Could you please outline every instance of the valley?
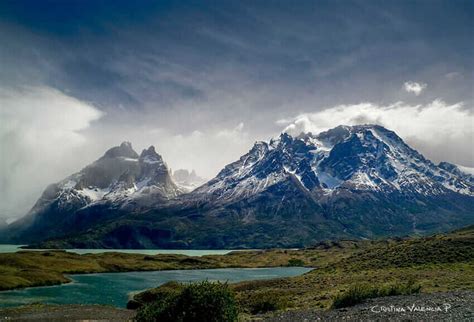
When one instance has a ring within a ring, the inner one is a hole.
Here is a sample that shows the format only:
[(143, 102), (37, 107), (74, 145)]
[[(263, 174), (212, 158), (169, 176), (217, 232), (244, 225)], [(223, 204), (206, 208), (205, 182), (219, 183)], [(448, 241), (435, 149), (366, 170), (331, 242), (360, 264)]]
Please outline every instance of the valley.
[[(420, 238), (390, 239), (375, 241), (352, 241), (348, 240), (320, 242), (313, 247), (299, 250), (280, 249), (234, 252), (224, 255), (207, 255), (199, 257), (191, 257), (183, 255), (149, 255), (114, 253), (80, 255), (61, 251), (54, 251), (6, 253), (0, 255), (0, 285), (3, 290), (31, 286), (50, 285), (70, 282), (65, 274), (85, 274), (89, 273), (188, 269), (223, 268), (281, 267), (304, 266), (314, 270), (299, 276), (257, 281), (247, 281), (231, 284), (243, 314), (251, 317), (256, 300), (262, 298), (277, 299), (278, 303), (276, 310), (326, 310), (330, 308), (335, 297), (352, 286), (368, 284), (381, 287), (406, 283), (409, 279), (420, 286), (422, 293), (474, 290), (474, 227), (471, 226), (451, 233)], [(140, 299), (149, 297), (138, 296), (135, 300), (140, 302)]]
[[(130, 309), (145, 307), (159, 294), (177, 294), (183, 286), (172, 281), (202, 280), (210, 277), (216, 280), (227, 279), (242, 318), (272, 317), (277, 312), (329, 312), (343, 303), (357, 304), (371, 298), (397, 295), (408, 296), (420, 292), (427, 294), (465, 291), (468, 298), (474, 289), (474, 228), (472, 224), (474, 209), (474, 176), (455, 165), (443, 162), (436, 165), (408, 146), (393, 132), (377, 125), (341, 126), (319, 134), (304, 133), (294, 137), (284, 133), (268, 142), (256, 142), (249, 152), (220, 171), (215, 178), (193, 188), (190, 179), (200, 179), (195, 173), (179, 172), (175, 179), (163, 159), (152, 146), (138, 155), (128, 141), (110, 149), (100, 158), (80, 171), (49, 187), (26, 216), (2, 228), (0, 237), (4, 242), (27, 244), (27, 248), (44, 250), (0, 254), (0, 290), (17, 290), (28, 287), (53, 286), (48, 293), (56, 304), (103, 304), (124, 306), (127, 292), (139, 291), (138, 284), (150, 289), (134, 295), (127, 304)], [(67, 296), (68, 289), (80, 294), (88, 282), (78, 289), (77, 281), (94, 280), (102, 280), (111, 287), (109, 303), (103, 295), (97, 300), (79, 295), (66, 303), (56, 296)], [(174, 249), (185, 251), (240, 249), (224, 254), (193, 256), (174, 254), (139, 254), (139, 250)], [(13, 298), (36, 298), (36, 289), (1, 294), (18, 305)], [(80, 254), (62, 249), (83, 249)], [(266, 274), (244, 269), (261, 269)], [(61, 308), (45, 306), (46, 311)], [(117, 250), (100, 253), (99, 249)]]

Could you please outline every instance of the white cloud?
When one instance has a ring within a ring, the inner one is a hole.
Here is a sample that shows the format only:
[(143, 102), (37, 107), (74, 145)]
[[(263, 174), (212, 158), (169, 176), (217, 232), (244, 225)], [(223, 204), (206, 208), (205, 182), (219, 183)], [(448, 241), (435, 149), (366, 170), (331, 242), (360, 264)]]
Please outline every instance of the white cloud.
[(45, 182), (52, 183), (69, 174), (71, 170), (83, 165), (83, 156), (77, 154), (79, 148), (87, 144), (87, 139), (81, 132), (86, 130), (93, 122), (101, 117), (102, 113), (94, 107), (48, 87), (30, 87), (19, 89), (12, 89), (0, 88), (0, 143), (1, 154), (0, 163), (1, 170), (0, 203), (0, 217), (12, 217), (27, 212), (32, 205), (30, 201), (37, 198), (39, 193), (45, 188)]
[[(255, 141), (254, 137), (245, 130), (245, 123), (238, 122), (228, 128), (220, 126), (215, 127), (211, 125), (190, 130), (186, 133), (177, 133), (165, 128), (158, 128), (146, 123), (141, 126), (134, 126), (122, 125), (120, 132), (117, 128), (105, 130), (101, 129), (102, 136), (99, 141), (101, 148), (97, 153), (96, 157), (101, 155), (107, 149), (125, 140), (132, 142), (133, 148), (139, 153), (150, 145), (154, 145), (158, 153), (162, 155), (168, 166), (174, 170), (182, 168), (190, 170), (194, 169), (198, 175), (209, 179), (213, 177), (226, 165), (238, 159), (245, 153), (249, 151)], [(93, 137), (97, 137), (96, 133)]]
[(458, 72), (451, 72), (446, 74), (445, 75), (445, 76), (447, 79), (452, 80), (461, 76), (462, 76), (462, 74)]
[[(227, 164), (236, 160), (250, 149), (254, 141), (244, 129), (244, 123), (239, 123), (236, 127), (229, 129), (218, 129), (196, 130), (187, 135), (174, 135), (162, 130), (155, 130), (155, 135), (151, 135), (148, 139), (152, 142), (156, 142), (157, 151), (161, 154), (169, 166), (175, 170), (180, 168), (193, 169), (201, 176), (211, 178)], [(137, 142), (143, 142), (143, 139), (137, 138)]]
[(318, 133), (342, 124), (347, 125), (366, 124), (370, 123), (378, 124), (395, 131), (399, 135), (409, 144), (430, 158), (436, 161), (444, 160), (467, 165), (474, 165), (473, 139), (474, 133), (474, 115), (463, 107), (463, 103), (447, 104), (439, 99), (428, 104), (413, 106), (400, 102), (391, 105), (383, 106), (372, 103), (364, 103), (352, 105), (341, 105), (318, 112), (299, 115), (291, 119), (281, 120), (276, 123), (285, 127), (283, 131), (295, 135), (304, 132)]
[(408, 81), (404, 83), (404, 87), (405, 91), (413, 93), (417, 96), (421, 94), (421, 92), (425, 90), (427, 88), (427, 84), (425, 83), (421, 83), (410, 81)]

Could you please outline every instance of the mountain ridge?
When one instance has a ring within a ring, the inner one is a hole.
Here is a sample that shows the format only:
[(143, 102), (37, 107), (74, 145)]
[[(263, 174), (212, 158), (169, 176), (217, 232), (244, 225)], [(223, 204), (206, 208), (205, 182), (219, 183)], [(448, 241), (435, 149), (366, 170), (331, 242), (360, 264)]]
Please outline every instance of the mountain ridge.
[[(72, 212), (72, 224), (75, 228), (67, 234), (61, 230), (44, 245), (65, 247), (146, 248), (158, 247), (169, 248), (236, 248), (299, 247), (311, 244), (321, 239), (354, 238), (372, 238), (412, 234), (422, 234), (452, 229), (473, 222), (474, 206), (473, 176), (448, 163), (435, 164), (410, 147), (394, 132), (377, 125), (354, 126), (340, 126), (318, 134), (304, 133), (294, 137), (285, 133), (267, 142), (259, 141), (242, 157), (226, 166), (212, 179), (190, 192), (184, 193), (174, 182), (164, 162), (153, 147), (143, 151), (137, 160), (129, 143), (111, 149), (96, 162), (119, 158), (116, 174), (107, 177), (115, 178), (117, 187), (90, 203)], [(94, 178), (96, 186), (102, 189), (110, 180), (102, 182)], [(142, 197), (143, 187), (149, 191)], [(29, 239), (34, 243), (44, 239)], [(82, 185), (81, 190), (91, 190)]]
[[(29, 228), (36, 225), (36, 232), (31, 236), (34, 240), (36, 234), (41, 234), (40, 230), (49, 228), (54, 229), (54, 224), (67, 226), (67, 224), (77, 223), (77, 220), (69, 221), (78, 212), (84, 212), (88, 208), (94, 206), (120, 205), (124, 209), (130, 208), (131, 203), (135, 206), (150, 206), (157, 202), (164, 202), (184, 192), (172, 180), (168, 169), (161, 156), (156, 153), (154, 146), (144, 149), (140, 155), (134, 151), (130, 142), (124, 142), (117, 146), (113, 147), (106, 151), (103, 156), (81, 170), (55, 184), (49, 185), (27, 215), (19, 220), (9, 225), (11, 231), (9, 235), (19, 234), (26, 235), (33, 233)], [(65, 229), (59, 233), (65, 233), (72, 229)], [(87, 217), (93, 221), (98, 218)], [(48, 222), (53, 214), (52, 223)], [(42, 221), (42, 216), (47, 216)]]

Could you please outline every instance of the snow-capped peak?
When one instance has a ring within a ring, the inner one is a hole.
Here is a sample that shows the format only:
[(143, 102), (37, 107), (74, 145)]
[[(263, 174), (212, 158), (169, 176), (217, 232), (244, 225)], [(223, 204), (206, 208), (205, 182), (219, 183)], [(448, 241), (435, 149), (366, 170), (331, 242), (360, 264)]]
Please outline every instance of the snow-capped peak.
[(305, 190), (317, 193), (317, 191), (332, 192), (337, 190), (362, 191), (372, 191), (388, 193), (396, 192), (404, 194), (411, 193), (427, 195), (435, 195), (453, 192), (470, 195), (474, 195), (473, 185), (466, 178), (437, 166), (410, 147), (394, 132), (381, 126), (368, 124), (353, 126), (340, 126), (318, 134), (302, 133), (296, 137), (283, 133), (267, 142), (256, 142), (252, 149), (237, 161), (228, 165), (212, 180), (196, 191), (202, 193), (210, 193), (219, 198), (232, 199), (244, 197), (264, 190), (292, 177), (298, 180)]
[[(112, 147), (100, 158), (80, 171), (47, 189), (40, 200), (42, 205), (57, 200), (59, 209), (70, 209), (87, 207), (99, 203), (120, 202), (122, 206), (132, 203), (137, 205), (144, 202), (148, 203), (173, 198), (183, 192), (173, 181), (167, 167), (162, 158), (152, 146), (142, 152), (140, 156), (133, 150), (131, 143), (123, 142), (120, 146)], [(32, 209), (34, 213), (36, 207)]]

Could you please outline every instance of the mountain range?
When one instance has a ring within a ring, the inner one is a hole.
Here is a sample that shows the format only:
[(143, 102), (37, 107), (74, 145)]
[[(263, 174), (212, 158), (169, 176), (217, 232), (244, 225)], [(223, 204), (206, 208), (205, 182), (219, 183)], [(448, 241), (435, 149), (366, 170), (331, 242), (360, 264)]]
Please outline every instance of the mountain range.
[(195, 170), (189, 171), (186, 169), (179, 169), (172, 172), (172, 177), (178, 186), (189, 192), (200, 186), (206, 182), (207, 180), (201, 177), (196, 174)]
[(35, 247), (96, 248), (234, 248), (303, 247), (325, 239), (355, 238), (359, 239), (431, 233), (448, 230), (474, 223), (474, 177), (471, 169), (444, 162), (435, 164), (410, 147), (394, 132), (377, 125), (354, 126), (340, 126), (319, 134), (305, 133), (295, 136), (284, 133), (268, 142), (256, 142), (249, 152), (236, 161), (225, 166), (215, 177), (190, 191), (190, 177), (196, 178), (197, 174), (180, 171), (173, 176), (160, 155), (151, 146), (138, 155), (127, 141), (109, 150), (98, 160), (58, 183), (49, 186), (26, 216), (8, 226), (2, 234), (7, 242), (28, 243)]

